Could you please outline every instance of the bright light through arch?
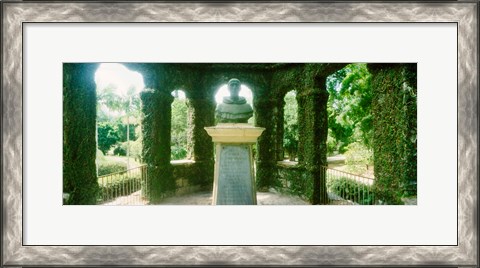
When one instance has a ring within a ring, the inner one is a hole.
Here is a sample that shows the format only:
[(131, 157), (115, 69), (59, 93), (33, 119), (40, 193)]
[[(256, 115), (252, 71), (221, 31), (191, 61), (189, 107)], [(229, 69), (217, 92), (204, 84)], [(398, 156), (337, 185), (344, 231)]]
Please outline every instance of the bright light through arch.
[[(253, 108), (253, 94), (250, 88), (242, 84), (240, 89), (239, 96), (241, 96), (245, 98), (248, 104), (249, 103)], [(227, 83), (219, 88), (215, 96), (215, 100), (217, 104), (219, 104), (223, 102), (223, 97), (231, 95), (229, 94)]]
[(109, 86), (113, 86), (116, 93), (120, 96), (124, 97), (128, 96), (128, 90), (133, 87), (135, 95), (139, 93), (145, 88), (143, 77), (140, 73), (132, 71), (128, 69), (123, 65), (118, 63), (101, 63), (95, 74), (95, 81), (97, 86), (97, 90), (102, 90)]
[(186, 99), (186, 95), (184, 91), (180, 89), (181, 90), (176, 90), (172, 91), (171, 95), (175, 98), (177, 98), (181, 100), (185, 100)]

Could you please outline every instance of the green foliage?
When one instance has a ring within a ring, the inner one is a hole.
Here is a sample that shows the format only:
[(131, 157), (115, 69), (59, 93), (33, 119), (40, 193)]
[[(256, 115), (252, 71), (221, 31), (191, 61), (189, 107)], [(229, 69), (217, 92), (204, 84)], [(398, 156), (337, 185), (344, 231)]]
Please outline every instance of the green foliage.
[(375, 190), (379, 199), (387, 204), (402, 204), (401, 196), (416, 195), (416, 173), (417, 169), (416, 152), (416, 79), (410, 77), (416, 77), (416, 64), (373, 64), (368, 66), (374, 72), (372, 84), (374, 93), (377, 97), (372, 104), (372, 110), (374, 121), (374, 136), (373, 141), (375, 169)]
[(328, 138), (333, 139), (332, 143), (336, 143), (336, 151), (344, 153), (348, 144), (357, 141), (362, 142), (366, 147), (372, 148), (373, 129), (371, 111), (372, 94), (371, 85), (371, 76), (365, 64), (350, 64), (336, 72), (327, 78), (327, 89), (330, 95), (328, 105), (330, 137)]
[(337, 148), (338, 150), (338, 144), (334, 137), (333, 136), (332, 131), (329, 127), (328, 131), (327, 142), (327, 153), (328, 155), (332, 155), (338, 153)]
[(298, 144), (298, 106), (296, 98), (296, 94), (295, 91), (289, 91), (284, 98), (285, 103), (284, 110), (284, 130), (283, 145), (286, 152), (290, 160), (295, 160), (296, 154), (297, 156)]
[[(113, 155), (127, 156), (127, 130), (126, 126), (122, 124), (117, 121), (108, 121), (104, 122), (97, 122), (98, 134), (98, 147), (105, 155), (113, 148)], [(137, 152), (141, 149), (141, 145), (137, 144), (142, 142), (141, 141), (136, 130), (141, 128), (132, 124), (131, 123), (129, 132), (130, 140), (130, 155), (140, 159), (141, 152)]]
[(116, 144), (119, 140), (118, 130), (117, 126), (112, 124), (109, 122), (98, 122), (97, 124), (98, 142), (98, 147), (102, 152), (103, 154), (107, 154), (111, 147)]
[(155, 201), (161, 198), (168, 192), (174, 192), (176, 187), (171, 168), (170, 161), (171, 148), (169, 145), (170, 141), (171, 112), (170, 108), (172, 96), (170, 94), (154, 90), (146, 91), (141, 94), (143, 116), (142, 121), (142, 135), (143, 139), (142, 148), (142, 160), (147, 164), (148, 180), (148, 188), (150, 192), (146, 193)]
[(118, 145), (114, 148), (113, 153), (114, 155), (121, 156), (126, 156), (127, 154), (126, 141), (125, 143), (121, 143), (117, 144)]
[(373, 164), (373, 153), (371, 149), (367, 147), (363, 144), (359, 142), (355, 142), (353, 143), (352, 143), (347, 146), (347, 150), (345, 154), (346, 160), (346, 164), (352, 164), (350, 165), (361, 164), (369, 165)]
[(370, 205), (374, 204), (375, 200), (375, 194), (371, 186), (344, 177), (339, 178), (327, 180), (327, 187), (329, 191), (336, 194), (344, 199), (349, 200), (362, 205)]
[(172, 104), (172, 112), (171, 135), (171, 160), (178, 160), (185, 159), (187, 155), (187, 122), (188, 108), (185, 99), (175, 98)]
[(108, 158), (109, 159), (105, 158), (101, 160), (97, 159), (98, 165), (98, 176), (101, 176), (109, 174), (123, 171), (127, 170), (127, 166), (125, 162), (123, 161), (115, 160)]
[(143, 162), (142, 157), (142, 146), (143, 140), (141, 136), (134, 141), (131, 141), (130, 144), (130, 157), (132, 157), (138, 162)]
[(138, 140), (127, 142), (127, 141), (119, 143), (117, 143), (113, 151), (113, 154), (119, 156), (127, 156), (127, 149), (129, 152), (129, 156), (134, 158), (137, 162), (142, 162), (141, 155), (142, 157), (142, 139), (136, 139)]
[(295, 195), (307, 200), (312, 198), (313, 190), (313, 181), (308, 178), (306, 169), (301, 166), (278, 166), (278, 180), (281, 184), (278, 189), (283, 192), (290, 194)]
[(129, 127), (131, 129), (127, 130), (127, 125), (125, 124), (117, 124), (117, 129), (118, 141), (123, 142), (127, 141), (127, 131), (129, 134), (129, 140), (132, 141), (136, 140), (138, 138), (136, 135), (136, 128), (139, 126), (135, 124), (130, 124)]
[[(288, 89), (292, 89), (296, 90), (296, 95), (298, 115), (298, 138), (293, 140), (298, 140), (298, 161), (303, 165), (306, 170), (304, 174), (307, 179), (312, 186), (312, 190), (311, 194), (308, 198), (314, 204), (324, 204), (328, 202), (328, 198), (326, 194), (324, 181), (321, 176), (317, 171), (320, 166), (327, 164), (326, 158), (327, 146), (326, 142), (328, 133), (328, 116), (327, 111), (328, 93), (325, 89), (325, 69), (316, 64), (306, 64), (294, 68), (277, 72), (274, 76), (274, 83), (273, 87), (278, 87), (284, 90)], [(266, 111), (257, 108), (257, 114), (267, 115)], [(263, 159), (272, 158), (272, 154), (271, 154)], [(271, 105), (265, 109), (272, 110)], [(259, 146), (260, 153), (263, 149)], [(267, 118), (265, 121), (272, 120)]]
[(185, 147), (182, 147), (177, 145), (173, 145), (171, 149), (171, 160), (181, 160), (186, 158), (187, 156), (187, 151)]
[[(98, 115), (97, 119), (98, 135), (98, 145), (104, 154), (106, 154), (114, 146), (113, 154), (123, 156), (127, 155), (127, 146), (123, 143), (128, 140), (133, 141), (137, 140), (139, 136), (137, 129), (139, 129), (138, 121), (141, 115), (139, 96), (135, 94), (135, 88), (131, 87), (128, 91), (126, 96), (119, 96), (115, 85), (110, 85), (104, 88), (97, 88), (97, 93)], [(132, 155), (131, 150), (129, 155)]]
[(117, 87), (114, 85), (110, 85), (104, 88), (97, 88), (97, 100), (98, 106), (99, 108), (103, 106), (107, 107), (111, 110), (116, 111), (121, 111), (125, 110), (125, 101), (117, 94), (116, 93)]
[(271, 176), (276, 173), (276, 162), (274, 141), (276, 137), (273, 130), (275, 123), (272, 119), (274, 115), (272, 107), (272, 102), (268, 100), (259, 101), (260, 98), (254, 98), (254, 107), (256, 111), (254, 115), (255, 117), (255, 124), (260, 127), (264, 127), (265, 129), (257, 140), (257, 145), (255, 153), (256, 157), (256, 185), (258, 191), (265, 191), (277, 184), (275, 176)]

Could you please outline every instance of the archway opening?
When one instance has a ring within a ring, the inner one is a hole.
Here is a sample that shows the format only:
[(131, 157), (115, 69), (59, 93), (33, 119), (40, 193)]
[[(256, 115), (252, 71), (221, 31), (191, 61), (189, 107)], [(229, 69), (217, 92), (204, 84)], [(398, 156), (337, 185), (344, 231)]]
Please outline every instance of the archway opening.
[(298, 161), (298, 144), (299, 140), (298, 133), (298, 106), (296, 98), (296, 91), (292, 90), (287, 93), (284, 98), (284, 113), (283, 136), (283, 140), (284, 158), (290, 161)]
[(172, 107), (171, 112), (171, 160), (183, 160), (188, 158), (188, 133), (189, 126), (188, 121), (188, 108), (186, 95), (183, 90), (175, 90), (171, 93), (174, 98), (171, 107)]
[(139, 166), (141, 162), (142, 139), (141, 128), (141, 103), (139, 95), (144, 88), (143, 76), (137, 72), (131, 71), (121, 64), (115, 63), (101, 63), (95, 74), (95, 78), (97, 95), (97, 116), (96, 121), (97, 133), (96, 137), (97, 141), (97, 154), (96, 158), (97, 168), (97, 175), (99, 176), (122, 171)]
[(328, 127), (327, 152), (330, 157), (330, 166), (334, 166), (339, 169), (356, 174), (370, 177), (374, 177), (373, 164), (373, 121), (371, 109), (372, 97), (371, 80), (371, 76), (365, 63), (354, 63), (348, 65), (334, 73), (327, 78), (327, 90), (329, 94), (329, 98), (327, 106), (328, 114)]

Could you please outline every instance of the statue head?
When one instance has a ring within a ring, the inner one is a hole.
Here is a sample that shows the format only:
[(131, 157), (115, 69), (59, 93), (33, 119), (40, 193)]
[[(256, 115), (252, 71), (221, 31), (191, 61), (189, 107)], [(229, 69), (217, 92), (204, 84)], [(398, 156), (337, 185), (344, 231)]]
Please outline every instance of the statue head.
[(240, 91), (241, 87), (240, 81), (238, 79), (234, 78), (233, 78), (228, 81), (228, 88), (230, 93), (230, 97), (233, 99), (238, 99), (239, 95), (238, 95)]

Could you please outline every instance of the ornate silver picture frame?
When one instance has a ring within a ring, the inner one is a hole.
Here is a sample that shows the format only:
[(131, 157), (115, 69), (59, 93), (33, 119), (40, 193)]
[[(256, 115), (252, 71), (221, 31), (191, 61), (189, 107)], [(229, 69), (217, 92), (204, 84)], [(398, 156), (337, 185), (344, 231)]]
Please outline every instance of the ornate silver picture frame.
[[(163, 2), (39, 2), (3, 1), (2, 6), (2, 188), (2, 266), (47, 266), (92, 265), (96, 266), (121, 265), (265, 265), (363, 265), (392, 266), (407, 265), (478, 266), (478, 261), (478, 5), (477, 1), (441, 2), (309, 2), (273, 3), (261, 2), (229, 3), (211, 2), (199, 3), (183, 2), (179, 3)], [(349, 22), (444, 22), (457, 23), (458, 66), (457, 146), (458, 172), (458, 245), (453, 246), (235, 246), (23, 246), (23, 190), (22, 186), (23, 166), (23, 67), (23, 23), (50, 22), (328, 22), (332, 23)]]

